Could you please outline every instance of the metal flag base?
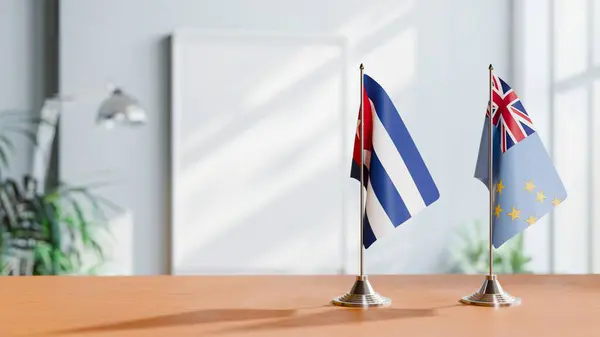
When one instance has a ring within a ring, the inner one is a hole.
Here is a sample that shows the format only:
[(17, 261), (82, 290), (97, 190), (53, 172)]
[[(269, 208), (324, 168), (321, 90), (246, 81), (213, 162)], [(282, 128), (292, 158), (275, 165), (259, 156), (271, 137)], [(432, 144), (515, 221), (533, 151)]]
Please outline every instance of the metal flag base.
[(366, 275), (364, 276), (357, 276), (354, 284), (351, 290), (347, 293), (332, 300), (331, 303), (337, 306), (363, 308), (389, 306), (391, 304), (391, 300), (378, 294), (371, 286)]
[(486, 275), (486, 278), (479, 291), (474, 293), (471, 295), (463, 297), (460, 302), (464, 304), (491, 307), (500, 307), (517, 306), (521, 304), (521, 298), (514, 297), (504, 291), (501, 286), (495, 275)]

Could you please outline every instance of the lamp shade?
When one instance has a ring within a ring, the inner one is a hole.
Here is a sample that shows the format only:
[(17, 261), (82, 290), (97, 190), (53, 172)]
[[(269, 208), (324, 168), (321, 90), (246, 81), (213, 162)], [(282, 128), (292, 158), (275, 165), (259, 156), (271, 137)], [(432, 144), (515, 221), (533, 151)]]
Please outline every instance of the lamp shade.
[(110, 96), (105, 99), (101, 104), (98, 110), (97, 122), (109, 128), (111, 128), (117, 125), (136, 126), (145, 124), (147, 119), (145, 110), (141, 107), (136, 99), (117, 88), (111, 92)]

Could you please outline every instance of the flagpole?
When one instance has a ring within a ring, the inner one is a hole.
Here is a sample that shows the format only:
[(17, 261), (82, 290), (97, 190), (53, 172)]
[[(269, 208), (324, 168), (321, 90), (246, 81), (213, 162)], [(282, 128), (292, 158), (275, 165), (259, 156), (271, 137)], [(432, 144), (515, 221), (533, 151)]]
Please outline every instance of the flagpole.
[(489, 203), (489, 273), (478, 291), (467, 296), (461, 297), (460, 302), (464, 304), (491, 307), (503, 307), (516, 306), (521, 304), (521, 299), (513, 296), (504, 291), (497, 278), (493, 273), (493, 206), (495, 193), (493, 182), (493, 152), (494, 148), (493, 137), (494, 126), (492, 110), (493, 106), (493, 67), (491, 63), (488, 68), (489, 72), (489, 98), (488, 107), (489, 111), (488, 130), (488, 145)]
[(360, 66), (360, 153), (360, 243), (360, 270), (358, 275), (351, 290), (343, 295), (334, 298), (331, 303), (337, 306), (362, 308), (379, 307), (392, 305), (389, 298), (382, 296), (374, 290), (369, 281), (367, 275), (364, 274), (364, 241), (363, 234), (365, 211), (365, 188), (364, 184), (365, 180), (365, 172), (364, 168), (365, 160), (365, 130), (364, 123), (365, 119), (364, 106), (364, 67), (361, 62)]
[(360, 65), (360, 121), (361, 129), (360, 133), (361, 145), (360, 178), (360, 223), (360, 277), (364, 276), (364, 243), (363, 239), (364, 221), (364, 191), (365, 187), (364, 182), (364, 163), (365, 159), (364, 154), (364, 119), (364, 67), (362, 63)]
[(493, 276), (493, 249), (492, 245), (493, 237), (493, 204), (494, 200), (493, 167), (493, 118), (492, 113), (493, 103), (493, 71), (494, 69), (492, 64), (490, 64), (488, 70), (489, 68), (489, 112), (488, 135), (489, 148), (488, 155), (489, 193), (489, 276)]

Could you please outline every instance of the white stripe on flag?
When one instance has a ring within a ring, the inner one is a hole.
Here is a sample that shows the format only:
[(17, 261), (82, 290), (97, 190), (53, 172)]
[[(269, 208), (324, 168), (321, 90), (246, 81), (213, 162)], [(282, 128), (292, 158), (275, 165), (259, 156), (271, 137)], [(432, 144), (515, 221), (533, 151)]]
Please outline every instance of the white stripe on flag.
[(405, 204), (412, 217), (426, 207), (425, 203), (404, 161), (395, 145), (385, 129), (376, 112), (373, 103), (370, 101), (373, 111), (373, 148), (381, 163)]
[(392, 231), (395, 228), (387, 214), (383, 208), (374, 192), (370, 180), (367, 187), (366, 208), (366, 213), (369, 220), (370, 225), (374, 234), (377, 239)]

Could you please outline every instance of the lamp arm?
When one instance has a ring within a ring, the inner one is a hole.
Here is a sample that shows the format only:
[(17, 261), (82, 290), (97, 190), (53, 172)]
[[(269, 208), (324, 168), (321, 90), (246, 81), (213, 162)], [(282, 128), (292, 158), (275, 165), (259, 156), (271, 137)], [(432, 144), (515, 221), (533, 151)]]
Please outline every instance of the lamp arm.
[(48, 101), (64, 103), (62, 102), (74, 102), (74, 101), (88, 98), (88, 99), (96, 96), (117, 90), (117, 86), (111, 83), (108, 83), (105, 90), (93, 89), (95, 90), (88, 90), (76, 94), (70, 93), (58, 93), (47, 99)]

